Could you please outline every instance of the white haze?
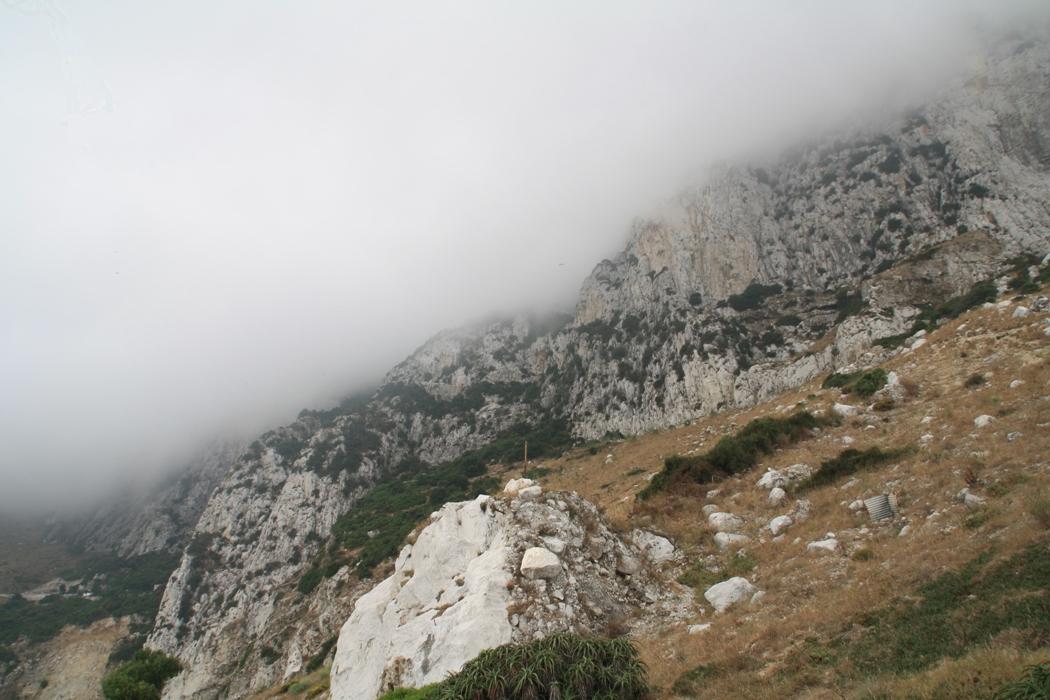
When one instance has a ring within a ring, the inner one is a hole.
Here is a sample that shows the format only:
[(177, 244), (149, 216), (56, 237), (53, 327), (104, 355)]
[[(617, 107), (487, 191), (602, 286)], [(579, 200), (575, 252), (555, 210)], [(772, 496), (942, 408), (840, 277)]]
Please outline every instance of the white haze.
[(123, 481), (139, 481), (176, 461), (205, 437), (231, 430), (249, 436), (370, 383), (438, 329), (506, 310), (567, 308), (592, 265), (621, 248), (633, 217), (652, 211), (699, 176), (712, 160), (760, 155), (807, 134), (908, 104), (963, 70), (976, 52), (978, 28), (1045, 17), (1044, 2), (879, 1), (717, 2), (196, 2), (4, 0), (0, 5), (0, 495), (0, 508), (61, 505), (101, 495)]

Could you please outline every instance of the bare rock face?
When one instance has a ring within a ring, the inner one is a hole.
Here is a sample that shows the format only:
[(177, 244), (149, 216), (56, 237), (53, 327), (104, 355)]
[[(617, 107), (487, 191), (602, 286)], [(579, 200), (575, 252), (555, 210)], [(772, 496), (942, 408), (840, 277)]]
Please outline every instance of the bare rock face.
[(398, 558), (393, 574), (359, 599), (342, 627), (331, 672), (332, 696), (349, 700), (370, 700), (395, 687), (416, 687), (437, 681), (457, 670), (483, 650), (511, 642), (538, 638), (557, 631), (599, 632), (608, 623), (636, 609), (655, 620), (686, 611), (686, 605), (647, 567), (645, 551), (610, 531), (592, 505), (574, 494), (556, 493), (533, 499), (514, 497), (510, 501), (481, 496), (473, 501), (446, 504)]

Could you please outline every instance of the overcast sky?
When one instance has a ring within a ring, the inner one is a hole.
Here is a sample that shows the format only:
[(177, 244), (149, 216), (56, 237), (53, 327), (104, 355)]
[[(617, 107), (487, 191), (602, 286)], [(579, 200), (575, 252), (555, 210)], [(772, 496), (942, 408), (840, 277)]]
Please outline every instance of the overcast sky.
[(1036, 1), (720, 2), (288, 2), (0, 0), (0, 446), (0, 508), (97, 495), (119, 479), (153, 473), (203, 437), (235, 427), (252, 434), (373, 380), (436, 331), (495, 311), (570, 308), (580, 283), (595, 263), (620, 249), (633, 218), (658, 208), (715, 160), (751, 157), (806, 134), (916, 99), (968, 65), (977, 25), (1047, 14)]

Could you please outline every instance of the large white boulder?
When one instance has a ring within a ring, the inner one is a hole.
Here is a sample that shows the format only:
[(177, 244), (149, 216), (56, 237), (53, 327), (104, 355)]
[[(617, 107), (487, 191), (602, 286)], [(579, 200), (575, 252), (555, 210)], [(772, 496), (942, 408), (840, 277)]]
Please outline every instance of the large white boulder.
[(507, 483), (503, 490), (506, 495), (515, 496), (524, 489), (536, 486), (536, 484), (532, 479), (524, 478), (514, 478)]
[(421, 533), (410, 550), (404, 549), (393, 574), (359, 599), (341, 631), (331, 672), (331, 697), (352, 700), (373, 700), (384, 687), (397, 685), (420, 686), (440, 680), (486, 649), (511, 642), (512, 629), (506, 615), (509, 602), (505, 518), (491, 506), (489, 496), (479, 496), (475, 501), (447, 504)]
[(543, 547), (532, 547), (525, 551), (520, 567), (521, 575), (532, 578), (552, 579), (561, 573), (561, 563), (557, 555)]
[(977, 416), (974, 420), (974, 424), (976, 428), (983, 428), (989, 425), (995, 420), (993, 416), (984, 414)]
[(836, 403), (832, 407), (832, 411), (836, 414), (842, 417), (851, 417), (857, 415), (859, 411), (858, 407), (846, 404)]
[(743, 577), (734, 577), (709, 587), (703, 596), (711, 604), (718, 613), (722, 613), (734, 605), (744, 601), (749, 601), (758, 589)]

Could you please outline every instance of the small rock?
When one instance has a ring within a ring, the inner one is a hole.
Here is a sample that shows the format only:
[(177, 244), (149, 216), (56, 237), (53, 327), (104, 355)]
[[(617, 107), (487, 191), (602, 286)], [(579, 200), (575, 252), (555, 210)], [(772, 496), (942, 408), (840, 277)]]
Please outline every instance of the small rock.
[(787, 494), (785, 490), (779, 486), (774, 488), (769, 492), (768, 500), (771, 505), (778, 506), (782, 504), (787, 499)]
[(513, 496), (518, 495), (522, 489), (528, 488), (536, 485), (533, 479), (523, 478), (510, 479), (504, 488), (504, 493)]
[(718, 512), (719, 508), (716, 504), (707, 504), (702, 507), (702, 511), (705, 516), (708, 516), (713, 513)]
[(857, 415), (859, 411), (857, 407), (847, 404), (835, 403), (832, 407), (832, 411), (836, 414), (842, 417), (849, 417)]
[(518, 491), (518, 497), (524, 500), (534, 500), (539, 498), (542, 494), (542, 488), (538, 485), (534, 485), (523, 488)]
[(926, 444), (930, 442), (934, 439), (934, 435), (930, 433), (924, 433), (919, 439), (920, 444)]
[(898, 534), (899, 537), (903, 537), (908, 535), (911, 530), (910, 525), (906, 524), (901, 529)]
[(726, 549), (733, 546), (741, 546), (749, 542), (750, 538), (741, 534), (723, 532), (719, 532), (714, 535), (714, 541), (719, 549)]
[(752, 606), (759, 604), (765, 597), (766, 595), (765, 591), (759, 590), (752, 595), (749, 604)]
[(778, 471), (769, 468), (758, 481), (756, 485), (760, 488), (771, 489), (784, 486), (787, 482), (787, 478)]
[(1009, 385), (1009, 389), (1016, 389), (1025, 384), (1023, 380), (1016, 379), (1011, 381)]
[(842, 444), (847, 446), (850, 445), (854, 444), (855, 440), (855, 439), (849, 436), (843, 436), (841, 440)]
[(995, 420), (994, 417), (986, 414), (978, 415), (974, 420), (974, 424), (976, 428), (983, 428), (987, 426)]
[(852, 511), (857, 512), (865, 508), (864, 501), (859, 499), (852, 501), (849, 505), (849, 509)]
[(925, 416), (921, 419), (920, 424), (925, 425), (931, 423), (933, 419), (932, 416)]
[(559, 538), (552, 536), (546, 536), (541, 538), (547, 549), (558, 555), (562, 554), (566, 547), (566, 542)]
[(527, 549), (523, 556), (520, 568), (521, 574), (527, 578), (533, 578), (548, 579), (556, 577), (561, 571), (561, 564), (559, 558), (552, 552), (540, 546)]
[(772, 519), (767, 527), (774, 536), (780, 535), (783, 532), (794, 523), (793, 519), (788, 515), (782, 515)]
[(742, 577), (734, 577), (709, 587), (705, 592), (704, 597), (714, 608), (718, 613), (722, 613), (732, 606), (745, 600), (749, 600), (758, 591), (751, 583)]
[(689, 625), (686, 632), (690, 635), (695, 635), (700, 634), (706, 631), (711, 628), (711, 623), (704, 623), (700, 624)]
[(802, 481), (811, 477), (813, 472), (812, 468), (808, 464), (798, 463), (788, 467), (785, 471), (790, 482)]
[(1020, 438), (1023, 434), (1019, 432), (1014, 431), (1007, 434), (1007, 441), (1012, 442)]
[(708, 515), (708, 524), (719, 532), (735, 532), (744, 526), (744, 520), (738, 516), (729, 513), (719, 512), (714, 512)]
[(975, 509), (981, 507), (985, 502), (984, 498), (971, 492), (969, 488), (963, 488), (957, 495), (957, 499), (970, 509)]
[(1024, 306), (1019, 306), (1015, 308), (1012, 314), (1012, 318), (1019, 319), (1024, 318), (1028, 316), (1030, 312), (1028, 308)]
[(840, 545), (837, 539), (829, 538), (828, 539), (811, 542), (807, 544), (807, 551), (821, 553), (833, 553), (837, 552)]
[(675, 547), (668, 539), (655, 534), (640, 530), (635, 530), (632, 536), (633, 541), (644, 553), (651, 563), (657, 564), (661, 564), (673, 559), (675, 555)]
[(928, 341), (924, 338), (920, 338), (912, 343), (910, 347), (911, 350), (914, 351), (924, 346)]

